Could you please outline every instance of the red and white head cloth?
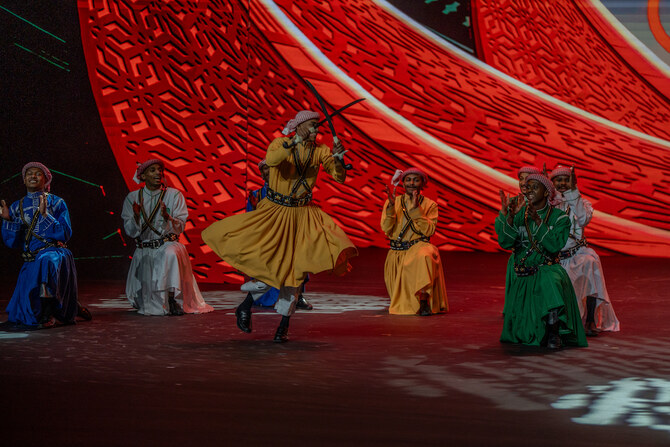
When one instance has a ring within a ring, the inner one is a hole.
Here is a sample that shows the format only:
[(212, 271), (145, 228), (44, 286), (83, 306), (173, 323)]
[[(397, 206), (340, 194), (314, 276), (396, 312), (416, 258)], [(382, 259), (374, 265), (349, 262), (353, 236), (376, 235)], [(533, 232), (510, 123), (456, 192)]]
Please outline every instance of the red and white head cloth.
[(531, 166), (522, 166), (518, 171), (517, 177), (524, 173), (531, 174), (541, 174), (541, 172), (538, 168)]
[(547, 177), (541, 174), (530, 174), (526, 179), (526, 183), (532, 180), (536, 180), (544, 185), (548, 193), (548, 201), (550, 205), (555, 206), (562, 201), (557, 192), (552, 181)]
[(319, 119), (320, 115), (316, 112), (311, 111), (307, 110), (304, 110), (297, 113), (295, 117), (289, 121), (284, 129), (281, 134), (288, 135), (294, 132), (299, 125), (309, 120), (314, 119)]
[(562, 166), (558, 166), (552, 171), (551, 172), (549, 178), (553, 180), (555, 177), (560, 176), (571, 176), (571, 169), (567, 167)]
[(393, 176), (391, 182), (393, 186), (398, 186), (399, 183), (403, 181), (406, 176), (412, 174), (420, 175), (423, 179), (424, 183), (424, 187), (428, 181), (428, 177), (424, 172), (419, 169), (414, 167), (411, 167), (404, 171), (398, 169)]
[(149, 167), (154, 164), (158, 164), (164, 168), (165, 166), (163, 161), (158, 159), (150, 159), (141, 164), (139, 163), (133, 179), (137, 184), (141, 184), (143, 181), (141, 178), (141, 174)]
[(258, 168), (260, 172), (261, 171), (263, 167), (267, 165), (266, 159), (262, 159), (258, 164)]
[(37, 162), (28, 162), (22, 169), (22, 178), (25, 180), (27, 170), (34, 167), (40, 169), (43, 173), (45, 177), (45, 190), (50, 192), (50, 186), (52, 179), (52, 175), (50, 171), (44, 164)]

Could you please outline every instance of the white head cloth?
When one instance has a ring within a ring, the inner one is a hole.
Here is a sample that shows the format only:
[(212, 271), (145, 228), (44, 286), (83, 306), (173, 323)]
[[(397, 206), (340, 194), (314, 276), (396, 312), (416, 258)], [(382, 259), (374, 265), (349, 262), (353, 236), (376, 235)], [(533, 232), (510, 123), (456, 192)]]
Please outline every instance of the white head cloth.
[(289, 121), (284, 129), (281, 134), (288, 135), (295, 131), (298, 126), (303, 123), (311, 119), (319, 119), (320, 115), (316, 112), (311, 111), (307, 110), (304, 110), (297, 113), (295, 117)]

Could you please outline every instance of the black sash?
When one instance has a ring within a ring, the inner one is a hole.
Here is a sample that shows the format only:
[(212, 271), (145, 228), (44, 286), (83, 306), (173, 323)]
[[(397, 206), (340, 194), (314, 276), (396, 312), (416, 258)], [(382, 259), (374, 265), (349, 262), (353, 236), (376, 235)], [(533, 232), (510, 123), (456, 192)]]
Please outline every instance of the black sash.
[[(306, 188), (308, 194), (311, 194), (311, 188), (307, 182), (306, 177), (309, 166), (315, 149), (315, 144), (311, 143), (309, 145), (309, 151), (304, 164), (302, 164), (299, 157), (298, 152), (297, 145), (293, 152), (294, 162), (297, 170), (300, 177), (293, 186), (291, 191), (289, 194), (290, 197), (294, 197), (297, 191), (301, 184)], [(303, 146), (307, 146), (304, 143)]]
[(163, 188), (159, 197), (149, 217), (147, 218), (144, 208), (142, 197), (142, 193), (143, 187), (138, 192), (138, 201), (141, 205), (141, 215), (145, 222), (141, 228), (140, 235), (148, 228), (161, 237), (161, 233), (154, 227), (152, 223), (159, 209), (163, 199), (166, 192), (166, 188)]

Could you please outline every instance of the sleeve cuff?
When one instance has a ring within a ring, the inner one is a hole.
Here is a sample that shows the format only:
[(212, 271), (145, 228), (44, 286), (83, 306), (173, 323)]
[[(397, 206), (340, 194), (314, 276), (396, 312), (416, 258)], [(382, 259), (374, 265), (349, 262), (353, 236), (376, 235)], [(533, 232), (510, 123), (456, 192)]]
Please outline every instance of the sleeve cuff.
[(38, 219), (38, 226), (43, 230), (47, 229), (57, 221), (55, 219), (51, 214), (47, 213), (46, 217), (42, 216)]
[(21, 223), (16, 221), (8, 221), (3, 219), (2, 226), (2, 228), (9, 231), (16, 232), (20, 231), (21, 227)]
[(572, 202), (576, 200), (582, 196), (577, 188), (573, 189), (575, 190), (569, 190), (563, 193), (563, 196), (567, 201)]
[(510, 225), (507, 220), (507, 216), (504, 216), (501, 212), (496, 219), (497, 219), (501, 222), (502, 226), (502, 230), (505, 235), (511, 238), (516, 238), (517, 234), (517, 232), (516, 228)]

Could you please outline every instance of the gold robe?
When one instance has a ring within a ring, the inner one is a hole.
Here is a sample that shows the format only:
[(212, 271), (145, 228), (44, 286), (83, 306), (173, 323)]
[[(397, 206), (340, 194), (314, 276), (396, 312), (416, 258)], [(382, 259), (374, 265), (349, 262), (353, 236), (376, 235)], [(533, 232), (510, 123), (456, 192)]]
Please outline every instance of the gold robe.
[[(385, 264), (385, 282), (391, 300), (389, 310), (389, 314), (412, 315), (417, 313), (420, 305), (418, 294), (422, 291), (429, 295), (428, 301), (432, 312), (436, 313), (449, 310), (444, 277), (439, 250), (429, 242), (419, 241), (406, 250), (389, 250)], [(381, 228), (390, 239), (397, 240), (407, 220), (402, 210), (402, 201), (405, 200), (409, 215), (418, 231), (429, 237), (435, 233), (438, 217), (438, 208), (436, 203), (425, 196), (417, 209), (409, 210), (409, 200), (405, 194), (396, 197), (393, 212), (387, 212), (388, 200), (384, 204), (381, 220)], [(414, 233), (410, 227), (400, 240), (409, 241), (420, 239), (421, 235)]]
[[(348, 259), (358, 254), (356, 248), (343, 231), (327, 214), (314, 204), (292, 207), (279, 205), (264, 197), (258, 204), (256, 210), (228, 217), (211, 225), (202, 232), (202, 240), (230, 265), (248, 275), (274, 287), (300, 287), (308, 273), (328, 271), (340, 276), (351, 269)], [(293, 152), (297, 151), (301, 163), (305, 163), (309, 150), (309, 146), (301, 143), (288, 151), (282, 144), (290, 140), (284, 136), (274, 140), (267, 149), (266, 161), (270, 169), (268, 184), (270, 189), (284, 195), (289, 195), (300, 176), (294, 160)], [(319, 143), (315, 148), (306, 172), (305, 180), (311, 190), (315, 185), (320, 165), (339, 183), (344, 183), (347, 171), (334, 159), (328, 146)], [(300, 198), (310, 191), (301, 183), (293, 197)]]

